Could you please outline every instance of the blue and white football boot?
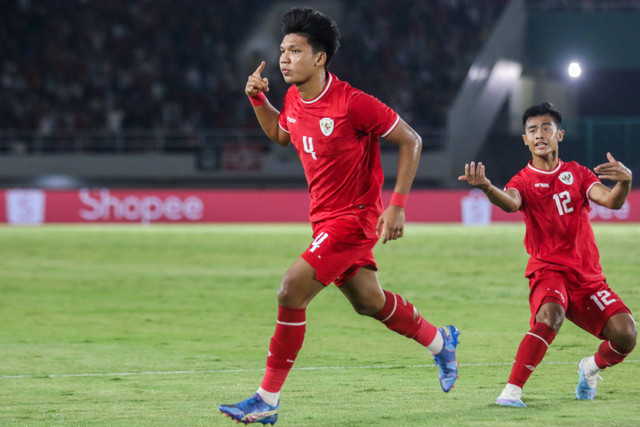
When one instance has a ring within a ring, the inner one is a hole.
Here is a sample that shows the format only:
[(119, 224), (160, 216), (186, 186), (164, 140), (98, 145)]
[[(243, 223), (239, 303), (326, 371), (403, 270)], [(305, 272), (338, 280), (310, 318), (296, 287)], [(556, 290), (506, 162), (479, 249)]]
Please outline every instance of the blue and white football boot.
[(507, 384), (502, 392), (495, 402), (497, 405), (511, 407), (527, 407), (521, 399), (522, 392), (522, 388), (511, 384)]
[(592, 400), (595, 398), (597, 383), (598, 379), (602, 379), (597, 372), (593, 373), (589, 372), (588, 371), (585, 366), (585, 362), (587, 361), (588, 357), (584, 357), (580, 362), (578, 371), (579, 375), (579, 380), (575, 391), (575, 395), (578, 400)]
[(219, 407), (220, 412), (239, 422), (246, 424), (252, 423), (273, 424), (277, 421), (279, 404), (272, 406), (266, 403), (257, 392), (247, 399), (235, 404), (221, 405)]
[(496, 399), (495, 403), (498, 405), (502, 406), (519, 407), (527, 407), (520, 398), (514, 399), (510, 399), (500, 398), (500, 397)]
[(458, 339), (460, 332), (455, 326), (450, 325), (443, 328), (437, 328), (443, 339), (443, 348), (439, 353), (433, 355), (435, 363), (440, 368), (439, 378), (442, 389), (445, 392), (449, 392), (454, 385), (455, 382), (458, 377), (458, 365), (456, 357), (456, 349), (459, 343)]

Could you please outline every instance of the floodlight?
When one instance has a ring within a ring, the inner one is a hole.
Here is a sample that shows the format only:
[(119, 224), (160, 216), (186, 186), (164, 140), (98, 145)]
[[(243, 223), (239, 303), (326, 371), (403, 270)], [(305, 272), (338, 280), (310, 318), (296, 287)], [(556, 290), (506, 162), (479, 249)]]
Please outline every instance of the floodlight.
[(581, 76), (582, 70), (580, 64), (577, 62), (571, 62), (568, 68), (568, 72), (569, 76), (573, 78), (577, 78)]

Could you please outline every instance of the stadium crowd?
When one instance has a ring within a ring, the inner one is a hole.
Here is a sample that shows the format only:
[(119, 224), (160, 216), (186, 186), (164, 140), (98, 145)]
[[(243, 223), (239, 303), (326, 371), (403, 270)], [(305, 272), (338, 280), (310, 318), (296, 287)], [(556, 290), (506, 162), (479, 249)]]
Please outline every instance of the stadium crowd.
[[(237, 52), (248, 32), (255, 28), (265, 7), (271, 3), (258, 0), (191, 0), (183, 2), (139, 0), (16, 0), (3, 5), (0, 29), (0, 129), (37, 131), (44, 134), (60, 130), (182, 129), (251, 128), (257, 126), (243, 92), (246, 76), (254, 70), (239, 66)], [(339, 77), (380, 98), (418, 126), (444, 126), (446, 110), (474, 58), (507, 0), (441, 0), (424, 2), (412, 0), (344, 0), (342, 4), (342, 47), (331, 68)], [(276, 90), (282, 79), (273, 79)], [(279, 105), (281, 99), (273, 98), (274, 104)]]

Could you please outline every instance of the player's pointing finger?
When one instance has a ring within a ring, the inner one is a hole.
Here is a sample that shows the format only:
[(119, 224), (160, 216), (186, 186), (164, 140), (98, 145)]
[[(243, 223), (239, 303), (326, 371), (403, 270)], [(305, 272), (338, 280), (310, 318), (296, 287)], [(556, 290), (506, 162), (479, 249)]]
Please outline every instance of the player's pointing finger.
[(261, 74), (264, 69), (266, 63), (264, 62), (266, 61), (262, 61), (260, 65), (257, 68), (253, 74), (254, 75), (258, 77), (260, 77)]

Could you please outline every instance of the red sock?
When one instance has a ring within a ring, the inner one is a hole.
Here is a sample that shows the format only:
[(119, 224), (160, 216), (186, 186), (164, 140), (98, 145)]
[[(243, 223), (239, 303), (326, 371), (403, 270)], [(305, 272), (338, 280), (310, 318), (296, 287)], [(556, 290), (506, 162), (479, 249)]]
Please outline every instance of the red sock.
[(556, 336), (555, 330), (544, 323), (535, 323), (531, 330), (524, 337), (519, 346), (509, 379), (508, 383), (518, 386), (522, 388), (534, 370), (542, 360), (549, 346)]
[(424, 346), (432, 343), (438, 331), (437, 328), (425, 320), (418, 312), (411, 303), (399, 295), (384, 290), (386, 301), (384, 306), (381, 311), (374, 315), (372, 317), (382, 322), (387, 328), (407, 337), (413, 339)]
[(620, 348), (610, 341), (603, 341), (599, 347), (594, 357), (596, 365), (601, 369), (608, 367), (613, 366), (623, 361), (629, 353), (624, 353)]
[(266, 371), (260, 387), (269, 392), (276, 393), (280, 392), (288, 374), (292, 367), (298, 353), (302, 346), (306, 327), (306, 309), (296, 309), (279, 306), (278, 311), (277, 323), (274, 334), (270, 342), (269, 352), (266, 364)]

